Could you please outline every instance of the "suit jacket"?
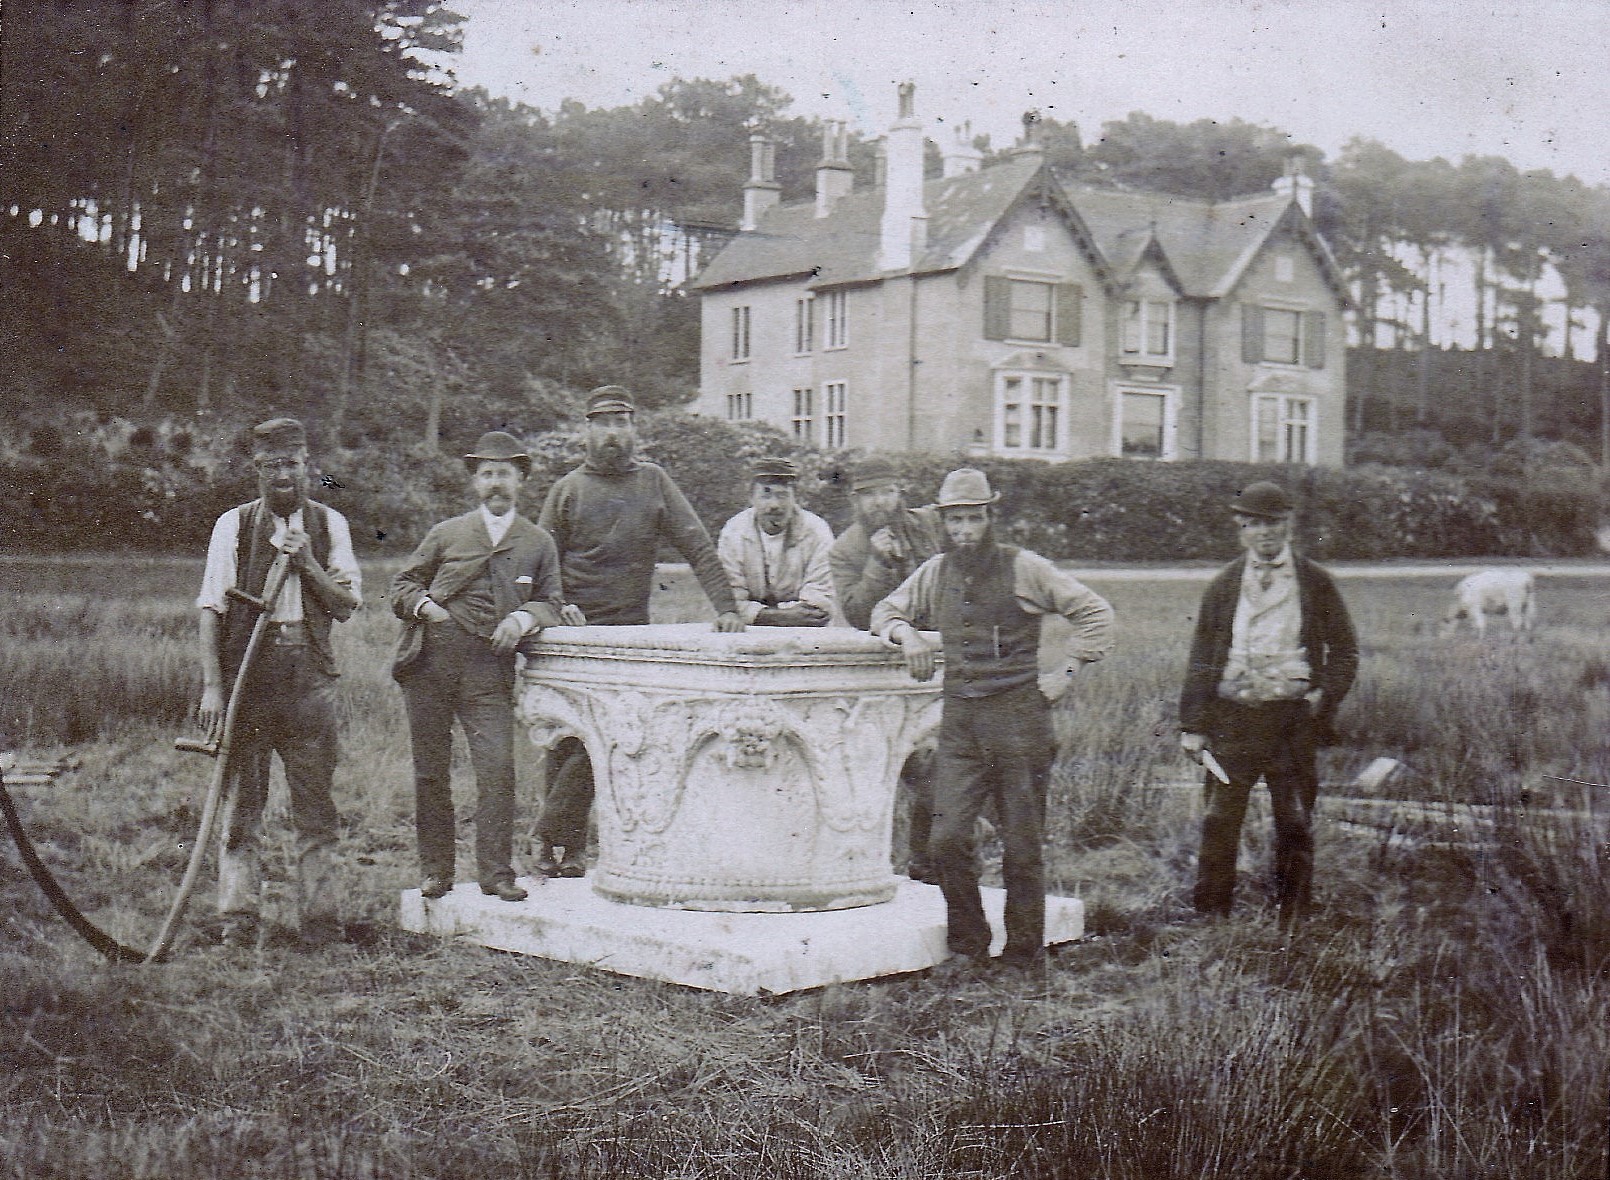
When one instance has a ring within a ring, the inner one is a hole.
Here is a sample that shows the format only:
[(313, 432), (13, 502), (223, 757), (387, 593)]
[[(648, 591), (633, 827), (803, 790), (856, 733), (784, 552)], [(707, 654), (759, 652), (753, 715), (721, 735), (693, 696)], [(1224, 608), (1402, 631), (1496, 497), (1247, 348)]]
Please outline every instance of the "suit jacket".
[(419, 657), (425, 631), (417, 610), (427, 597), (445, 608), (486, 569), (490, 577), (497, 614), (500, 619), (519, 609), (529, 613), (538, 627), (560, 624), (559, 609), (563, 603), (556, 546), (548, 533), (522, 516), (516, 516), (501, 541), (494, 547), (479, 508), (435, 525), (393, 580), (390, 597), (394, 614), (405, 623), (393, 665), (393, 676), (405, 672)]
[[(1300, 636), (1311, 668), (1311, 685), (1322, 693), (1316, 714), (1317, 732), (1321, 745), (1333, 742), (1332, 723), (1337, 709), (1354, 682), (1359, 658), (1355, 632), (1345, 605), (1331, 575), (1315, 562), (1299, 555), (1294, 558), (1301, 619)], [(1210, 733), (1220, 682), (1227, 662), (1246, 559), (1244, 554), (1218, 573), (1204, 594), (1198, 616), (1180, 702), (1180, 726), (1185, 732)]]

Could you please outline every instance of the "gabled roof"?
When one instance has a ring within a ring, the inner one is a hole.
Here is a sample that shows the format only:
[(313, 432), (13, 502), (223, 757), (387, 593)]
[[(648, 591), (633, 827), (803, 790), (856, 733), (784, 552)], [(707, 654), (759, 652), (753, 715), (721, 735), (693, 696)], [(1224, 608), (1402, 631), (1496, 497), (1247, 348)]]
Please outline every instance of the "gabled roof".
[[(1220, 298), (1230, 294), (1270, 235), (1284, 226), (1311, 247), (1327, 280), (1345, 302), (1349, 298), (1338, 266), (1306, 217), (1288, 196), (1272, 192), (1218, 202), (1161, 194), (1089, 188), (1062, 183), (1033, 156), (1023, 156), (972, 173), (924, 183), (924, 204), (929, 216), (927, 249), (912, 268), (913, 273), (932, 273), (967, 266), (1015, 204), (1037, 190), (1062, 212), (1075, 236), (1086, 246), (1103, 281), (1128, 279), (1148, 256), (1186, 296)], [(854, 191), (839, 200), (828, 217), (816, 218), (814, 202), (773, 207), (754, 230), (737, 235), (688, 286), (697, 291), (743, 283), (808, 276), (811, 289), (882, 279), (877, 263), (884, 195), (882, 189)]]

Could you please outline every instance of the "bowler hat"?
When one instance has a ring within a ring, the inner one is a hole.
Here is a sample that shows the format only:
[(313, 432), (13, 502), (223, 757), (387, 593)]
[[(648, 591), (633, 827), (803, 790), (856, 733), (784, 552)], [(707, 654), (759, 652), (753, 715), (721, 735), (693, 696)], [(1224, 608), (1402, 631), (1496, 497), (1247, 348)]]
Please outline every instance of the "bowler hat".
[(1293, 511), (1294, 505), (1286, 490), (1272, 481), (1259, 481), (1246, 486), (1230, 504), (1231, 509), (1235, 514), (1264, 518), (1278, 518)]
[(286, 450), (307, 447), (306, 431), (302, 423), (294, 418), (282, 417), (265, 421), (252, 429), (254, 451)]
[(585, 414), (589, 418), (597, 414), (614, 413), (635, 413), (635, 406), (628, 391), (619, 385), (606, 385), (593, 390), (588, 397)]
[(853, 466), (850, 473), (851, 492), (857, 492), (899, 483), (899, 476), (892, 462), (884, 456), (872, 455), (862, 459)]
[(800, 473), (798, 465), (792, 460), (785, 457), (762, 457), (754, 461), (751, 468), (751, 478), (753, 482), (791, 482), (798, 479)]
[(463, 456), (464, 462), (473, 471), (479, 462), (485, 460), (509, 462), (520, 468), (523, 475), (530, 475), (531, 460), (523, 445), (513, 436), (507, 432), (494, 430), (486, 432), (481, 436), (472, 452)]
[(961, 468), (946, 474), (934, 504), (940, 508), (989, 505), (999, 500), (999, 493), (992, 493), (985, 473), (974, 468)]

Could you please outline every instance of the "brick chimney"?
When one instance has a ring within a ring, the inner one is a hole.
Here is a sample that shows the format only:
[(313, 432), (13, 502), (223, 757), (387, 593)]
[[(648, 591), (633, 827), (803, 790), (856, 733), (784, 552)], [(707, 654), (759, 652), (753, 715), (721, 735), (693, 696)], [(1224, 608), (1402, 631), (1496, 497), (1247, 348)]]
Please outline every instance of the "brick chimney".
[(886, 138), (886, 167), (885, 200), (880, 230), (879, 269), (886, 271), (908, 270), (926, 249), (927, 219), (923, 201), (924, 131), (914, 111), (914, 83), (906, 82), (899, 85), (899, 113)]
[(978, 171), (981, 165), (982, 154), (972, 141), (971, 123), (968, 121), (954, 127), (953, 142), (942, 151), (943, 169), (943, 177), (948, 178)]
[(826, 121), (823, 126), (823, 154), (816, 170), (816, 197), (815, 216), (819, 218), (827, 216), (837, 201), (851, 191), (853, 184), (853, 173), (847, 157), (848, 141), (847, 123), (840, 121)]
[(1314, 188), (1314, 182), (1306, 173), (1305, 161), (1301, 155), (1294, 154), (1288, 157), (1285, 163), (1284, 175), (1276, 179), (1271, 186), (1275, 192), (1295, 201), (1307, 216), (1312, 216), (1312, 200)]
[(1023, 133), (1021, 139), (1013, 148), (1011, 154), (1015, 157), (1033, 156), (1043, 159), (1044, 149), (1041, 134), (1041, 116), (1038, 110), (1025, 111), (1022, 117)]
[(751, 174), (744, 186), (744, 211), (740, 231), (755, 230), (764, 213), (779, 203), (781, 187), (775, 180), (775, 144), (766, 136), (757, 132), (750, 135), (751, 155)]

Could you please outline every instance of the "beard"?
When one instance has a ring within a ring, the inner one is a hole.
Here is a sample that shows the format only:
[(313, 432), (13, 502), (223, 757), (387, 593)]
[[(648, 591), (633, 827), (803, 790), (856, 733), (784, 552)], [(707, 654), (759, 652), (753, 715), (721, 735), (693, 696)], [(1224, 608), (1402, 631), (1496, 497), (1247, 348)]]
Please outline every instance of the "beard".
[(587, 465), (595, 469), (610, 472), (623, 472), (631, 469), (635, 448), (630, 442), (620, 443), (609, 440), (597, 440), (589, 439), (586, 443)]
[(984, 530), (979, 540), (972, 543), (960, 543), (947, 538), (945, 550), (954, 556), (959, 563), (965, 567), (977, 566), (983, 564), (993, 550), (994, 534), (993, 521)]
[(306, 502), (307, 494), (307, 480), (298, 478), (290, 487), (279, 487), (269, 484), (260, 488), (263, 501), (274, 515), (287, 517)]

